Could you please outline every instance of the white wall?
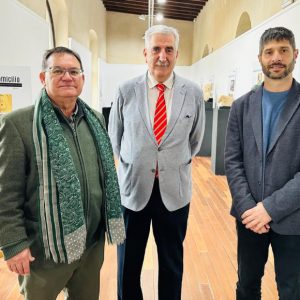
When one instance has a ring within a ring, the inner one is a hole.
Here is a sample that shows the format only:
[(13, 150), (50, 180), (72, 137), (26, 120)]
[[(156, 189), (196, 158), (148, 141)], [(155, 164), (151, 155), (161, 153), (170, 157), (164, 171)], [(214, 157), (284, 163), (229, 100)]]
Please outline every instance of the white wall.
[(39, 80), (39, 74), (41, 70), (42, 57), (44, 52), (49, 46), (49, 29), (48, 24), (45, 20), (38, 16), (15, 0), (0, 0), (0, 18), (1, 22), (0, 43), (0, 66), (7, 66), (28, 67), (30, 68), (32, 99), (23, 99), (23, 102), (17, 107), (31, 105), (38, 95), (41, 88), (42, 87)]
[[(90, 50), (72, 38), (69, 38), (69, 47), (73, 50), (78, 53), (81, 59), (84, 71), (85, 80), (82, 92), (80, 96), (79, 97), (89, 105), (92, 106), (92, 100), (91, 75), (92, 71), (91, 66), (91, 58), (92, 56)], [(98, 103), (99, 99), (96, 99), (96, 103)]]
[[(253, 71), (260, 67), (257, 56), (260, 36), (268, 27), (283, 26), (289, 28), (294, 32), (296, 42), (296, 46), (300, 47), (300, 28), (299, 24), (300, 14), (300, 0), (258, 26), (247, 32), (218, 50), (196, 63), (192, 67), (192, 77), (195, 82), (202, 84), (210, 81), (213, 77), (215, 88), (215, 99), (223, 94), (228, 95), (229, 77), (235, 73), (236, 80), (234, 97), (235, 99), (247, 92), (253, 87)], [(293, 73), (295, 78), (300, 82), (300, 62), (297, 62)]]

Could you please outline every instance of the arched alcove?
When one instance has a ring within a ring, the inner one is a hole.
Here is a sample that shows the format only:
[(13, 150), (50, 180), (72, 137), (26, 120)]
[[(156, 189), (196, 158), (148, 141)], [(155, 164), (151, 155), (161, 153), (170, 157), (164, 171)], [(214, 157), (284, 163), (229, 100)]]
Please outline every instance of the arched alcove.
[(56, 46), (64, 46), (68, 47), (68, 39), (69, 35), (68, 24), (68, 9), (65, 0), (50, 0), (49, 3), (51, 8), (54, 26), (55, 38), (56, 42)]
[(242, 34), (250, 29), (251, 29), (251, 20), (249, 14), (247, 12), (243, 12), (241, 16), (240, 17), (236, 32), (236, 37), (240, 36)]
[(203, 51), (202, 58), (206, 57), (209, 53), (209, 48), (208, 44), (206, 44), (204, 50)]
[(99, 110), (100, 106), (99, 99), (99, 92), (100, 94), (99, 87), (99, 80), (98, 59), (98, 55), (99, 51), (98, 44), (98, 38), (97, 33), (92, 28), (89, 32), (89, 48), (91, 52), (91, 66), (92, 76), (91, 80), (92, 88), (92, 107), (98, 110)]

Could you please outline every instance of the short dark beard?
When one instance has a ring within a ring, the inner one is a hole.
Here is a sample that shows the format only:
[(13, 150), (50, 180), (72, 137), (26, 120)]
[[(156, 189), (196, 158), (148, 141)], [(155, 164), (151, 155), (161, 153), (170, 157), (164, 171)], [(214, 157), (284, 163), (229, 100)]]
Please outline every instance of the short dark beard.
[(282, 79), (288, 76), (294, 69), (294, 68), (296, 61), (294, 58), (291, 63), (287, 66), (285, 67), (285, 71), (280, 75), (279, 76), (275, 75), (272, 75), (272, 74), (269, 70), (265, 65), (262, 65), (262, 70), (265, 76), (271, 79), (278, 80)]

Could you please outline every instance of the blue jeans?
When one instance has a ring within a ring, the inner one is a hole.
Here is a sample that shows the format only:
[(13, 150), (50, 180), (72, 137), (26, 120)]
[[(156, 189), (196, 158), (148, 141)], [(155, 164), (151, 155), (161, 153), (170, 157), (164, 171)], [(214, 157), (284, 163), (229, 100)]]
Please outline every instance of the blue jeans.
[(241, 223), (237, 220), (238, 250), (238, 279), (236, 293), (236, 300), (261, 300), (261, 280), (264, 274), (264, 268), (268, 258), (268, 249), (271, 244), (273, 252), (277, 287), (280, 300), (300, 300), (300, 235), (284, 235), (278, 234), (271, 230), (267, 233), (263, 234), (257, 234), (248, 229)]

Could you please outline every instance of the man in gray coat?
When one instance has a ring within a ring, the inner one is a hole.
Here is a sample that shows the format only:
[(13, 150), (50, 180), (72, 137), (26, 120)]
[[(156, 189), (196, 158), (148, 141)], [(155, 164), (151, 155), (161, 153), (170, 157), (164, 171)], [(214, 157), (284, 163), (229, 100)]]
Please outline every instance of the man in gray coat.
[(118, 91), (117, 98), (112, 107), (109, 123), (109, 133), (115, 154), (119, 159), (119, 168), (118, 172), (126, 231), (126, 243), (118, 248), (118, 299), (127, 300), (139, 300), (143, 299), (140, 283), (140, 276), (151, 223), (158, 251), (159, 267), (159, 300), (176, 300), (181, 298), (181, 288), (183, 268), (183, 242), (185, 238), (191, 193), (191, 159), (199, 150), (203, 136), (204, 124), (204, 105), (201, 91), (197, 85), (180, 77), (173, 72), (178, 53), (179, 36), (176, 29), (161, 25), (156, 25), (146, 31), (144, 55), (148, 66), (148, 72), (121, 85)]
[(233, 201), (231, 213), (237, 220), (238, 250), (238, 280), (236, 294), (237, 300), (256, 300), (261, 299), (261, 279), (264, 273), (264, 267), (268, 257), (268, 249), (271, 244), (273, 250), (277, 285), (280, 300), (300, 300), (300, 143), (300, 84), (293, 79), (292, 74), (298, 53), (295, 44), (294, 36), (291, 31), (283, 27), (277, 27), (266, 30), (261, 37), (260, 41), (259, 58), (265, 78), (262, 86), (249, 92), (233, 103), (228, 123), (225, 152), (225, 169)]

